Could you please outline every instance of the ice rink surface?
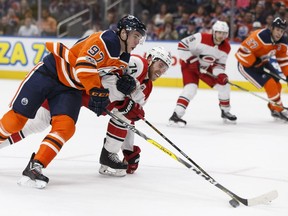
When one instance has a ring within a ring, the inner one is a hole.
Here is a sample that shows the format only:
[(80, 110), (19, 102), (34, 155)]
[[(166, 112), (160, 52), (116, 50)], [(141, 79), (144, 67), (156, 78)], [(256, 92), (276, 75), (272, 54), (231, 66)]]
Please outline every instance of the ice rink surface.
[[(248, 207), (241, 205), (236, 209), (231, 207), (228, 202), (231, 198), (222, 191), (164, 153), (137, 135), (134, 143), (140, 146), (142, 150), (139, 168), (135, 174), (120, 178), (103, 176), (98, 173), (100, 152), (103, 142), (109, 117), (98, 117), (83, 107), (81, 111), (76, 132), (73, 138), (65, 144), (60, 153), (43, 173), (51, 180), (44, 190), (19, 187), (16, 183), (27, 164), (33, 151), (37, 151), (41, 141), (49, 130), (43, 133), (31, 136), (17, 144), (0, 150), (0, 215), (7, 216), (25, 215), (34, 216), (74, 216), (115, 215), (119, 216), (135, 215), (140, 216), (155, 215), (194, 215), (209, 216), (213, 215), (230, 216), (288, 216), (288, 210), (288, 124), (272, 119), (267, 108), (266, 102), (246, 92), (231, 92), (232, 113), (238, 116), (237, 124), (225, 124), (220, 117), (220, 111), (218, 105), (217, 92), (212, 90), (199, 90), (195, 98), (190, 104), (184, 119), (188, 121), (188, 125), (184, 128), (167, 127), (168, 120), (173, 111), (177, 97), (182, 92), (180, 88), (155, 88), (149, 100), (145, 107), (147, 120), (151, 123), (200, 166), (221, 184), (243, 198), (251, 198), (276, 189), (279, 194), (278, 198), (268, 205), (261, 205), (253, 207)], [(1, 103), (0, 108), (1, 115), (8, 110), (8, 105), (18, 87), (20, 81), (0, 80)], [(142, 121), (138, 121), (135, 127), (151, 138), (181, 157), (180, 153)], [(283, 94), (284, 105), (288, 105), (288, 96)], [(263, 93), (259, 94), (265, 97)]]

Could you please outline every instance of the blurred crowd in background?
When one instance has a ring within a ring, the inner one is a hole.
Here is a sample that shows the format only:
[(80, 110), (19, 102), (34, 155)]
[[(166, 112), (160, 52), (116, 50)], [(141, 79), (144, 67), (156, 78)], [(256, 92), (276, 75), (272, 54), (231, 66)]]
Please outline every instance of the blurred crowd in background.
[[(199, 32), (204, 32), (211, 33), (211, 27), (216, 20), (226, 21), (233, 30), (230, 35), (230, 40), (236, 42), (242, 42), (253, 30), (269, 26), (275, 17), (279, 17), (288, 20), (288, 1), (270, 0), (180, 0), (176, 1), (172, 0), (134, 0), (134, 13), (147, 27), (147, 40), (179, 40), (189, 35)], [(81, 11), (88, 9), (90, 10), (91, 24), (82, 30), (81, 35), (87, 35), (94, 31), (116, 28), (117, 21), (125, 14), (129, 13), (131, 9), (130, 0), (122, 1), (120, 5), (107, 9), (104, 8), (104, 0), (46, 0), (42, 1), (41, 19), (38, 16), (38, 0), (0, 0), (0, 35), (13, 36), (57, 36), (57, 25), (62, 21)], [(231, 5), (234, 1), (235, 5)]]

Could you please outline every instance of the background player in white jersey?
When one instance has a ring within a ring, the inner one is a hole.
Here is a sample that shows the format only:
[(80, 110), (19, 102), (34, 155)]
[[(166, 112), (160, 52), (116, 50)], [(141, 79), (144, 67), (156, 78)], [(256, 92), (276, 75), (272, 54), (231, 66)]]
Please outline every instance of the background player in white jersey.
[[(171, 54), (161, 47), (153, 47), (146, 55), (147, 58), (145, 59), (137, 55), (131, 55), (129, 63), (129, 67), (126, 75), (130, 75), (137, 80), (136, 83), (136, 89), (131, 95), (127, 96), (117, 90), (123, 87), (123, 79), (119, 79), (116, 84), (117, 77), (108, 75), (102, 77), (102, 83), (105, 88), (109, 89), (109, 98), (113, 105), (117, 107), (116, 111), (125, 117), (127, 121), (133, 122), (139, 119), (138, 113), (144, 117), (144, 112), (142, 107), (146, 102), (152, 90), (152, 81), (154, 81), (166, 72), (172, 61)], [(126, 175), (126, 172), (132, 174), (137, 169), (141, 152), (140, 147), (134, 145), (134, 136), (133, 132), (129, 131), (116, 121), (111, 118), (107, 129), (107, 133), (100, 159), (101, 164), (100, 173), (118, 176), (122, 176)], [(12, 134), (7, 140), (0, 145), (1, 148), (11, 145), (20, 141), (31, 134), (41, 132), (50, 126), (51, 118), (48, 103), (45, 101), (39, 109), (34, 119), (30, 119), (22, 130), (17, 133)], [(82, 99), (82, 106), (88, 107), (89, 96), (83, 92)], [(117, 154), (122, 148), (126, 166), (124, 165)], [(106, 160), (108, 157), (113, 159), (113, 161)]]
[(218, 90), (219, 106), (221, 110), (221, 117), (230, 121), (236, 121), (237, 117), (229, 112), (230, 110), (230, 86), (228, 83), (228, 77), (225, 72), (226, 61), (231, 48), (226, 38), (228, 37), (229, 28), (226, 22), (218, 21), (212, 26), (212, 34), (198, 33), (194, 34), (183, 39), (179, 42), (178, 46), (181, 68), (183, 79), (184, 88), (177, 101), (177, 104), (172, 115), (169, 120), (169, 124), (184, 127), (187, 122), (182, 119), (189, 104), (196, 94), (199, 83), (199, 80), (201, 80), (214, 89)]

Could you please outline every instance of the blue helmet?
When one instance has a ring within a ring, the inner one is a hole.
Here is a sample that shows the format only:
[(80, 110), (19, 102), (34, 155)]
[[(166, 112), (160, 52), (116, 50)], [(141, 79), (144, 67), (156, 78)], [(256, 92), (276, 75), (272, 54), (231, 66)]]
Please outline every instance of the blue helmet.
[(127, 15), (120, 19), (117, 25), (117, 29), (118, 35), (122, 29), (125, 29), (126, 31), (130, 31), (134, 30), (139, 32), (142, 36), (146, 36), (146, 27), (139, 19), (132, 15)]
[(277, 27), (282, 29), (286, 29), (286, 20), (283, 20), (279, 17), (278, 17), (274, 19), (272, 23), (272, 27)]

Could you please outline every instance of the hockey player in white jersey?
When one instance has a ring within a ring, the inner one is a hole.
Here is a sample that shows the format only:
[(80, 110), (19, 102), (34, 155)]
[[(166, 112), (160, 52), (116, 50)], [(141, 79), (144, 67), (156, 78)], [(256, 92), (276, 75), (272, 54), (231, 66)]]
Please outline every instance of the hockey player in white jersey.
[(226, 38), (228, 37), (229, 28), (226, 22), (218, 21), (212, 26), (212, 34), (198, 33), (187, 37), (181, 40), (178, 44), (178, 48), (182, 74), (184, 87), (179, 97), (178, 97), (176, 106), (172, 115), (169, 120), (169, 124), (177, 126), (183, 127), (188, 123), (182, 119), (189, 104), (196, 94), (200, 79), (212, 88), (218, 90), (219, 105), (221, 112), (221, 117), (225, 120), (235, 122), (237, 118), (236, 116), (230, 113), (230, 86), (228, 83), (228, 77), (225, 71), (226, 61), (231, 48)]
[[(136, 79), (136, 89), (132, 94), (128, 95), (119, 92), (119, 89), (125, 88), (126, 84), (121, 81), (128, 81), (124, 79), (119, 79), (117, 83), (117, 77), (108, 75), (102, 77), (102, 82), (105, 88), (108, 88), (110, 93), (109, 98), (112, 103), (110, 107), (117, 107), (112, 110), (127, 121), (133, 124), (136, 121), (140, 119), (139, 115), (144, 116), (143, 106), (146, 102), (152, 90), (152, 82), (159, 78), (170, 66), (172, 62), (171, 54), (162, 47), (155, 47), (148, 51), (145, 59), (137, 55), (131, 55), (129, 63), (129, 67), (126, 74)], [(127, 173), (132, 174), (138, 167), (139, 160), (141, 151), (139, 146), (134, 145), (134, 136), (133, 132), (129, 131), (118, 122), (111, 118), (108, 125), (107, 132), (100, 158), (100, 162), (101, 166), (99, 172), (102, 174), (117, 176), (125, 176)], [(0, 148), (6, 147), (18, 142), (31, 134), (41, 132), (50, 126), (51, 118), (48, 103), (44, 102), (37, 112), (37, 113), (34, 119), (29, 119), (24, 128), (17, 133), (13, 134), (4, 142), (0, 146)], [(88, 107), (89, 96), (83, 92), (82, 101), (82, 106)], [(124, 157), (124, 162), (120, 160), (117, 153), (122, 149)]]
[[(137, 81), (136, 90), (127, 96), (123, 95), (124, 99), (117, 101), (113, 98), (111, 98), (113, 102), (113, 112), (120, 117), (122, 116), (126, 122), (133, 124), (138, 120), (145, 115), (143, 108), (152, 90), (153, 86), (152, 82), (157, 79), (166, 72), (171, 65), (172, 61), (171, 54), (162, 47), (153, 47), (146, 55), (146, 59), (136, 55), (132, 55), (129, 62), (129, 75), (133, 76)], [(111, 118), (109, 122), (105, 140), (104, 139), (104, 144), (100, 158), (100, 162), (101, 166), (99, 172), (102, 174), (117, 176), (125, 176), (126, 172), (132, 174), (138, 167), (140, 153), (140, 147), (134, 145), (134, 133), (112, 118)], [(121, 150), (121, 146), (125, 161), (128, 165), (127, 169), (114, 169), (118, 166), (113, 167), (113, 163), (109, 162), (107, 163), (104, 156), (109, 152), (115, 161), (119, 161), (117, 153)]]

